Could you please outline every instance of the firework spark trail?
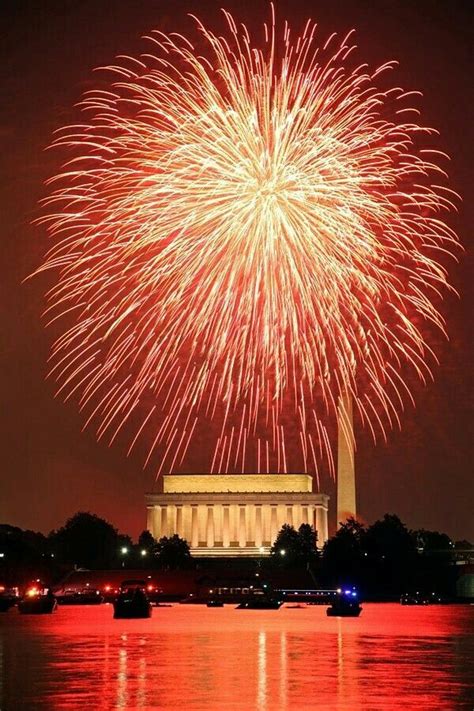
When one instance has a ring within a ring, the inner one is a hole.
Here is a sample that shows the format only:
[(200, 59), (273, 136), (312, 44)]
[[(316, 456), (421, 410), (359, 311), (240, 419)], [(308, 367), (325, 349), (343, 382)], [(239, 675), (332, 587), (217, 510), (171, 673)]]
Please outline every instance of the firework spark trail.
[(67, 398), (79, 392), (81, 408), (111, 442), (141, 412), (131, 438), (130, 452), (140, 437), (152, 442), (145, 459), (160, 456), (159, 471), (184, 460), (198, 421), (222, 418), (211, 459), (214, 467), (288, 471), (288, 439), (284, 417), (293, 416), (305, 466), (316, 469), (323, 460), (334, 469), (327, 425), (343, 392), (350, 393), (359, 415), (374, 434), (399, 421), (399, 413), (410, 394), (406, 372), (426, 380), (433, 354), (426, 341), (432, 325), (444, 331), (444, 323), (434, 303), (449, 286), (443, 257), (451, 254), (458, 240), (441, 215), (453, 208), (454, 194), (441, 184), (446, 174), (435, 162), (438, 151), (419, 147), (420, 140), (435, 131), (398, 118), (412, 110), (402, 88), (377, 89), (378, 76), (393, 66), (391, 62), (370, 72), (366, 65), (353, 63), (350, 33), (339, 45), (334, 35), (320, 48), (315, 41), (316, 24), (308, 21), (304, 33), (293, 41), (287, 22), (280, 36), (274, 21), (265, 30), (264, 48), (256, 49), (245, 26), (239, 29), (227, 12), (228, 38), (214, 35), (198, 21), (200, 52), (183, 36), (151, 33), (152, 52), (108, 68), (114, 78), (108, 90), (88, 92), (81, 103), (88, 120), (60, 131), (53, 144), (73, 155), (52, 183), (45, 222), (54, 242), (40, 271), (53, 270), (58, 280), (49, 292), (48, 320), (63, 327), (52, 349), (52, 370)]

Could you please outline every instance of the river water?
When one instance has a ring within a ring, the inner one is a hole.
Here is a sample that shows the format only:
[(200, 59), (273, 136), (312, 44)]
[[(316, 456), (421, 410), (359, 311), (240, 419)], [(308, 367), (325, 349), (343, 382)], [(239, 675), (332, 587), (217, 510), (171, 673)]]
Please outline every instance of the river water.
[(326, 618), (325, 607), (293, 608), (287, 605), (276, 611), (258, 611), (176, 605), (154, 609), (151, 620), (112, 620), (112, 606), (86, 607), (61, 607), (51, 616), (22, 616), (14, 609), (0, 616), (0, 711), (39, 709), (50, 711), (76, 710), (141, 709), (228, 711), (284, 711), (288, 710), (355, 711), (438, 711), (474, 708), (474, 606), (405, 607), (388, 604), (366, 604), (359, 619)]

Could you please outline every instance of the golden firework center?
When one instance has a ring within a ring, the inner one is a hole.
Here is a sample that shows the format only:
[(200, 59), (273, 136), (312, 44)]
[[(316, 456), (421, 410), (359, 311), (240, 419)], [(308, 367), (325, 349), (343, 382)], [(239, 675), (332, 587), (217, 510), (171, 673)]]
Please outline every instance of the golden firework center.
[(328, 496), (321, 493), (313, 493), (313, 477), (303, 474), (244, 474), (240, 475), (164, 475), (162, 493), (151, 493), (146, 495), (147, 511), (147, 528), (156, 539), (176, 534), (187, 540), (193, 556), (252, 556), (269, 554), (270, 548), (283, 524), (289, 524), (297, 528), (303, 523), (310, 523), (318, 532), (318, 546), (322, 546), (328, 537)]

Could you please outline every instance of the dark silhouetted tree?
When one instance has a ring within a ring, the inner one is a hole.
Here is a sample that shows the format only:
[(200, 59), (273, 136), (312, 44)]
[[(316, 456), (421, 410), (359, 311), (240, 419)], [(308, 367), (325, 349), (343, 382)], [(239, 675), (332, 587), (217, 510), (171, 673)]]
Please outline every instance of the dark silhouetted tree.
[(435, 592), (448, 596), (455, 595), (455, 582), (457, 575), (455, 564), (455, 545), (446, 533), (421, 529), (410, 532), (417, 550), (417, 563), (412, 586), (425, 593)]
[(158, 563), (159, 567), (168, 570), (189, 568), (192, 564), (192, 559), (188, 542), (176, 534), (170, 537), (163, 537), (158, 540), (154, 549), (154, 554)]
[(280, 564), (285, 566), (293, 564), (301, 558), (301, 542), (297, 532), (294, 527), (288, 524), (284, 524), (278, 533), (276, 538), (271, 548), (271, 554), (277, 564)]
[(417, 562), (417, 553), (415, 541), (407, 528), (397, 516), (392, 514), (385, 514), (382, 520), (377, 521), (367, 529), (364, 539), (364, 547), (367, 554), (367, 571), (369, 575), (369, 582), (372, 588), (376, 587), (381, 595), (388, 596), (397, 596), (413, 586)]
[(144, 530), (139, 536), (137, 544), (134, 548), (134, 557), (140, 567), (144, 568), (153, 567), (157, 567), (158, 563), (156, 553), (156, 546), (157, 542), (149, 530)]
[(334, 536), (327, 541), (323, 547), (321, 573), (326, 584), (334, 586), (361, 586), (363, 582), (363, 570), (365, 553), (364, 546), (364, 541), (366, 534), (366, 528), (354, 518), (348, 518), (340, 527)]
[(417, 550), (421, 553), (440, 553), (447, 552), (451, 553), (454, 544), (453, 543), (447, 534), (423, 529), (419, 529), (411, 532), (411, 535), (415, 543)]
[(0, 559), (0, 580), (4, 582), (24, 582), (33, 577), (49, 578), (55, 561), (51, 556), (51, 552), (47, 540), (43, 534), (5, 524), (0, 524), (0, 551), (2, 555)]
[(153, 536), (149, 530), (145, 530), (138, 536), (138, 547), (144, 550), (151, 551), (153, 547), (156, 544), (156, 540)]
[(50, 533), (49, 538), (50, 545), (61, 562), (88, 568), (106, 568), (116, 564), (119, 556), (121, 546), (131, 546), (131, 541), (129, 537), (120, 537), (116, 528), (102, 518), (87, 512), (79, 512), (66, 521), (64, 527)]
[(301, 555), (305, 563), (310, 563), (315, 561), (318, 556), (317, 542), (318, 538), (317, 532), (309, 523), (304, 523), (299, 526), (298, 533), (301, 550)]
[(311, 525), (307, 524), (302, 524), (297, 531), (292, 525), (284, 524), (277, 535), (271, 550), (271, 554), (275, 563), (284, 566), (298, 565), (300, 566), (307, 565), (316, 560), (318, 554), (317, 549), (317, 533)]

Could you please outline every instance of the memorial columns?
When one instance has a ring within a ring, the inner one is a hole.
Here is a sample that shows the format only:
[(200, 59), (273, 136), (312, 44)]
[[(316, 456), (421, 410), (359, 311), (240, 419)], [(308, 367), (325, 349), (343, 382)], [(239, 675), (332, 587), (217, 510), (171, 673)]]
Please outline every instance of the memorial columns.
[(183, 522), (183, 509), (182, 505), (177, 505), (176, 508), (176, 529), (175, 529), (178, 536), (183, 537), (184, 537)]
[(215, 538), (214, 521), (214, 508), (211, 504), (207, 508), (207, 518), (206, 537), (207, 545), (210, 549), (214, 547)]
[(263, 541), (262, 510), (262, 506), (257, 504), (255, 507), (255, 546), (259, 549), (262, 545)]
[(198, 505), (191, 505), (191, 547), (196, 548), (199, 542), (198, 533)]
[(272, 546), (276, 538), (278, 532), (277, 511), (277, 505), (271, 507), (271, 514), (270, 537), (270, 542)]
[(161, 531), (161, 506), (154, 506), (153, 511), (151, 531), (153, 536), (157, 539), (161, 537), (160, 533)]
[(224, 549), (230, 546), (230, 505), (223, 505), (223, 531), (222, 540)]
[(167, 536), (172, 536), (176, 531), (176, 505), (169, 504), (167, 508)]
[(328, 538), (327, 515), (326, 511), (321, 507), (316, 507), (316, 529), (318, 532), (318, 546), (322, 547), (325, 542)]
[(321, 531), (319, 539), (320, 545), (321, 547), (328, 539), (328, 528), (327, 515), (327, 511), (320, 507), (316, 507), (319, 514), (320, 521)]
[(166, 506), (162, 506), (161, 509), (161, 520), (160, 533), (160, 537), (167, 536), (168, 526), (168, 515), (167, 517), (168, 510), (167, 512), (168, 507)]
[(240, 505), (239, 508), (239, 547), (246, 547), (246, 505)]

